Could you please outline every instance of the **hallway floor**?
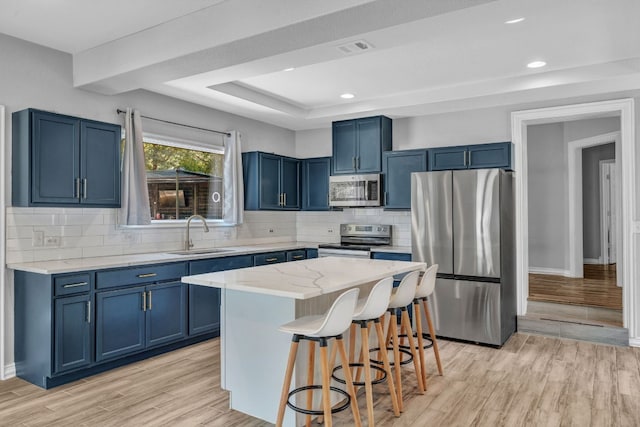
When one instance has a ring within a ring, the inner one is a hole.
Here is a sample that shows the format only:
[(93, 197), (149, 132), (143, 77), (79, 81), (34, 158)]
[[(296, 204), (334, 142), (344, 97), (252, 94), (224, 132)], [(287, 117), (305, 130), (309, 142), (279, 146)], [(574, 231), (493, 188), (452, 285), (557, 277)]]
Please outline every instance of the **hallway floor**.
[(616, 326), (622, 326), (622, 288), (616, 285), (616, 265), (584, 265), (584, 278), (570, 278), (562, 276), (535, 274), (529, 274), (529, 300), (527, 314), (544, 315), (548, 317), (560, 318)]

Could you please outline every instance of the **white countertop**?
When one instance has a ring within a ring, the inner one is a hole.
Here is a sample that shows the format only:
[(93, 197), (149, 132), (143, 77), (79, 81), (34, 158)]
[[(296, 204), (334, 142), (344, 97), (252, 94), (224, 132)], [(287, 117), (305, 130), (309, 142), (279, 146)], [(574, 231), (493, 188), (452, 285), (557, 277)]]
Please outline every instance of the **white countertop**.
[[(287, 242), (283, 243), (276, 243), (252, 245), (214, 248), (225, 252), (182, 255), (173, 254), (166, 252), (149, 253), (99, 257), (43, 261), (20, 263), (8, 263), (6, 268), (42, 274), (55, 274), (91, 270), (132, 266), (139, 265), (203, 259), (217, 258), (266, 252), (310, 248), (317, 248), (319, 243), (303, 242)], [(198, 248), (193, 251), (203, 250)]]
[(183, 282), (193, 284), (277, 296), (299, 299), (306, 299), (356, 286), (362, 284), (379, 280), (397, 274), (426, 269), (426, 264), (419, 262), (394, 261), (350, 258), (327, 257), (299, 261), (187, 276), (182, 278)]

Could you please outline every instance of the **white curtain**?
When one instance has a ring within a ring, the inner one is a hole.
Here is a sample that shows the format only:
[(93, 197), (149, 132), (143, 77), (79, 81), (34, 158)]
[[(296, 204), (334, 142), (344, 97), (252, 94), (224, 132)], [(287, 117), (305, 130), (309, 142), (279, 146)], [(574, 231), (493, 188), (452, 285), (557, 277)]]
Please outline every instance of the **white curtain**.
[(232, 224), (243, 224), (244, 199), (242, 166), (241, 145), (241, 134), (236, 131), (229, 131), (230, 135), (225, 137), (224, 170), (224, 202), (223, 219), (225, 223)]
[(125, 122), (125, 139), (122, 163), (122, 196), (119, 220), (120, 225), (143, 225), (150, 224), (151, 220), (143, 145), (143, 137), (140, 112), (127, 107)]

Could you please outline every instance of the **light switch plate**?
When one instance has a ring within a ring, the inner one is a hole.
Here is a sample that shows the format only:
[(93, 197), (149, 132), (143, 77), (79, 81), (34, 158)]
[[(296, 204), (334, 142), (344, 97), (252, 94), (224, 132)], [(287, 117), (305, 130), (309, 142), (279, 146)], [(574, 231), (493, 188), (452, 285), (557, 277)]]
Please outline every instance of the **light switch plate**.
[(40, 231), (34, 230), (32, 234), (32, 246), (35, 247), (42, 247), (44, 244), (44, 231)]

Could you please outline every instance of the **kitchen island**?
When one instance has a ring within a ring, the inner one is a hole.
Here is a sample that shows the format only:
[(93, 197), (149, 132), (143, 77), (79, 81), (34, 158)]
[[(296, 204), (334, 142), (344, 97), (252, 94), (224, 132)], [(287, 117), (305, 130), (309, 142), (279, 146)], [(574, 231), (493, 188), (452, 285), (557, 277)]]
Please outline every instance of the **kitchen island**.
[[(365, 296), (372, 285), (382, 278), (425, 268), (425, 263), (414, 262), (326, 257), (293, 262), (182, 277), (184, 283), (221, 288), (221, 387), (230, 392), (230, 407), (271, 423), (275, 422), (288, 354), (291, 336), (278, 330), (279, 326), (302, 316), (324, 313), (338, 295), (345, 290), (356, 287), (361, 288), (361, 295)], [(300, 348), (292, 387), (297, 387), (305, 382), (306, 345)], [(300, 424), (301, 416), (287, 409), (284, 425), (292, 426)]]

